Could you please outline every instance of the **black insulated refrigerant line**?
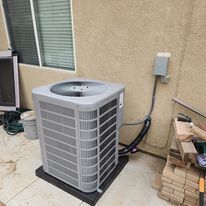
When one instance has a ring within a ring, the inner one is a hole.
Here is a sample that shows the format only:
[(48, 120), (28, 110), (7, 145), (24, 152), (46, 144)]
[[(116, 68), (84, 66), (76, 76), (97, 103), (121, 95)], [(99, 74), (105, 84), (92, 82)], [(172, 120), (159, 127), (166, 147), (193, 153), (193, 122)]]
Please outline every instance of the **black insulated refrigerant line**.
[(144, 121), (144, 125), (142, 129), (138, 135), (129, 145), (125, 146), (125, 148), (119, 150), (119, 155), (124, 155), (130, 152), (132, 153), (133, 149), (140, 143), (148, 131), (150, 127), (151, 123), (151, 117), (146, 117), (148, 118)]
[[(158, 76), (156, 76), (155, 79), (153, 90), (152, 96), (152, 100), (149, 112), (145, 117), (144, 119), (135, 121), (133, 122), (125, 123), (122, 125), (137, 125), (143, 123), (145, 123), (144, 124), (140, 132), (137, 136), (129, 145), (125, 145), (125, 146), (124, 148), (119, 150), (119, 156), (124, 155), (130, 153), (135, 153), (132, 151), (137, 151), (136, 148), (142, 140), (147, 133), (150, 127), (151, 123), (151, 115), (153, 111), (156, 97), (156, 92)], [(124, 144), (119, 143), (123, 146)]]

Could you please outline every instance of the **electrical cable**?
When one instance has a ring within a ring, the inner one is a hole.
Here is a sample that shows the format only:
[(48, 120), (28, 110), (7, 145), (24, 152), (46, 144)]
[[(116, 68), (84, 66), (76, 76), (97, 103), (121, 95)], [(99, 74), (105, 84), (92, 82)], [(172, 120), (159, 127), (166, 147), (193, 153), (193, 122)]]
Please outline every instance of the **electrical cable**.
[(16, 110), (18, 111), (11, 111), (5, 112), (5, 113), (0, 115), (0, 122), (3, 126), (3, 128), (6, 132), (7, 134), (12, 135), (16, 135), (16, 134), (24, 131), (23, 126), (23, 124), (19, 122), (21, 114), (27, 110), (21, 109)]
[(127, 126), (132, 125), (130, 126), (134, 125), (138, 125), (144, 123), (148, 117), (150, 117), (153, 111), (156, 98), (156, 94), (157, 82), (159, 76), (156, 76), (155, 79), (153, 88), (152, 97), (151, 105), (148, 113), (143, 119), (129, 122), (123, 123), (123, 125)]

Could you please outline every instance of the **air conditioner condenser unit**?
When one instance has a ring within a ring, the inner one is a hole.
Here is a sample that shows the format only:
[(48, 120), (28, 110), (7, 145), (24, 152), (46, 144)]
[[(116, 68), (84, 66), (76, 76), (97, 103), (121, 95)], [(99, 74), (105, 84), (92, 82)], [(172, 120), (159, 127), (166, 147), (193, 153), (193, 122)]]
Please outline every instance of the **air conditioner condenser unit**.
[(124, 86), (120, 84), (116, 84), (108, 82), (77, 78), (33, 89), (33, 100), (37, 118), (38, 133), (40, 140), (41, 151), (43, 162), (43, 168), (45, 172), (70, 185), (84, 192), (88, 193), (96, 191), (114, 169), (118, 162), (118, 153), (119, 129), (123, 122), (123, 112)]

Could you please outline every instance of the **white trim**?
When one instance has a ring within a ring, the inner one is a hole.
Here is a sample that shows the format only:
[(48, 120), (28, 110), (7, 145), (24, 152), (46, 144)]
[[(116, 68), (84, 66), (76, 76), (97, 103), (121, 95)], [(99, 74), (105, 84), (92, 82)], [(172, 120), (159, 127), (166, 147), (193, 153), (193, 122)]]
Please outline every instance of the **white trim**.
[(5, 58), (3, 57), (7, 58), (12, 56), (12, 51), (11, 50), (7, 50), (5, 51), (0, 51), (0, 58)]
[(0, 106), (0, 111), (16, 111), (16, 107), (10, 106)]
[(15, 96), (16, 108), (20, 108), (20, 104), (19, 89), (19, 82), (18, 69), (18, 65), (17, 56), (13, 56), (13, 66), (14, 76), (15, 92)]
[(8, 46), (8, 48), (12, 49), (11, 48), (10, 38), (9, 35), (6, 21), (5, 14), (3, 6), (3, 4), (2, 0), (0, 0), (1, 7), (3, 20), (6, 34)]
[(26, 64), (24, 63), (19, 63), (20, 66), (25, 66), (29, 68), (30, 69), (39, 69), (50, 70), (54, 70), (63, 72), (68, 73), (76, 74), (76, 70), (70, 70), (62, 68), (56, 68), (44, 66), (41, 67), (37, 65)]
[(20, 104), (19, 89), (19, 82), (18, 69), (18, 65), (17, 56), (2, 56), (4, 57), (0, 57), (0, 59), (11, 59), (12, 57), (13, 65), (13, 70), (14, 78), (15, 100), (15, 106), (0, 106), (0, 110), (3, 111), (14, 111), (17, 109), (15, 108), (20, 108)]
[(73, 0), (70, 0), (70, 4), (71, 14), (72, 30), (73, 44), (73, 51), (74, 65), (74, 71), (77, 71), (77, 66), (76, 55), (75, 36), (74, 29), (74, 25), (73, 10)]
[(34, 4), (33, 0), (30, 0), (31, 12), (33, 24), (35, 39), (37, 50), (38, 58), (39, 62), (39, 66), (42, 67), (41, 51), (40, 48), (39, 39), (37, 30), (36, 17), (35, 18)]

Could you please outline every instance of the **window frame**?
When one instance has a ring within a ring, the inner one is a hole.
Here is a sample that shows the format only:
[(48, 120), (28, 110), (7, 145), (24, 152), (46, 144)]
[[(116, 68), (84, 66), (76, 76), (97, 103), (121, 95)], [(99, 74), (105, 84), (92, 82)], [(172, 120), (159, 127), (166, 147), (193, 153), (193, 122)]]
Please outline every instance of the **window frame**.
[[(74, 64), (74, 68), (68, 68), (54, 67), (46, 66), (42, 65), (42, 60), (40, 44), (38, 32), (37, 27), (36, 18), (34, 8), (34, 4), (33, 0), (30, 0), (31, 13), (32, 17), (33, 27), (34, 31), (35, 41), (37, 49), (38, 58), (39, 62), (39, 65), (36, 65), (24, 63), (19, 63), (19, 65), (22, 65), (34, 68), (48, 69), (51, 70), (61, 70), (70, 72), (75, 73), (77, 72), (76, 63), (76, 49), (75, 38), (74, 27), (73, 8), (73, 0), (68, 0), (70, 3), (71, 20), (72, 34), (73, 52)], [(0, 0), (1, 7), (3, 19), (3, 23), (4, 23), (7, 40), (7, 42), (10, 50), (11, 48), (11, 42), (8, 27), (6, 20), (5, 12), (2, 0)]]
[(12, 59), (13, 67), (13, 71), (14, 77), (13, 75), (14, 85), (15, 101), (14, 105), (10, 106), (0, 106), (0, 110), (5, 111), (3, 110), (8, 111), (14, 111), (17, 109), (15, 108), (20, 108), (20, 101), (19, 84), (19, 78), (17, 78), (18, 76), (18, 63), (17, 56), (13, 56), (9, 54), (5, 55), (7, 56), (1, 56), (0, 54), (0, 59), (3, 60)]

